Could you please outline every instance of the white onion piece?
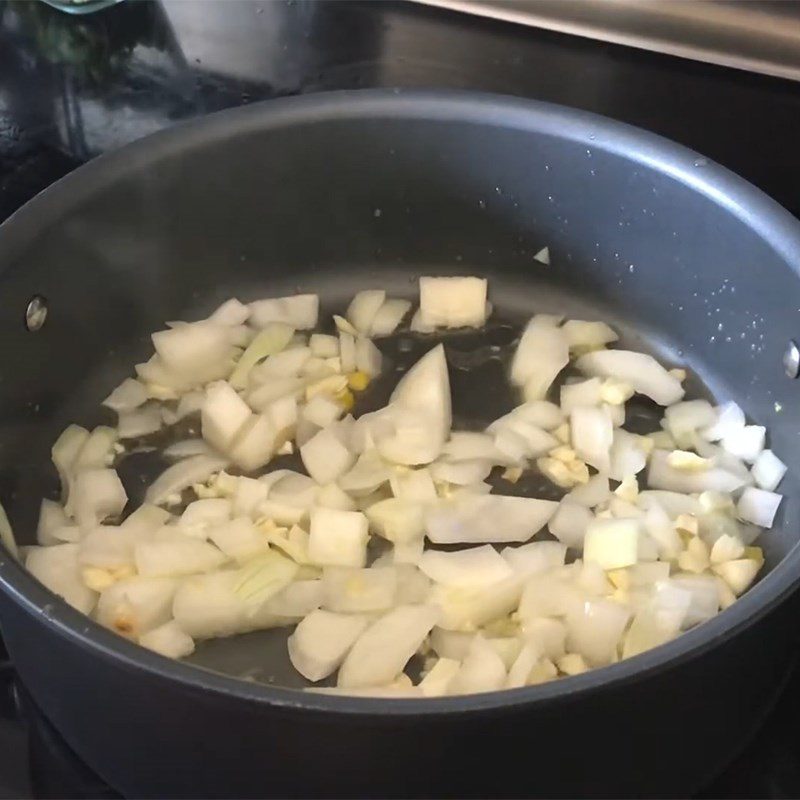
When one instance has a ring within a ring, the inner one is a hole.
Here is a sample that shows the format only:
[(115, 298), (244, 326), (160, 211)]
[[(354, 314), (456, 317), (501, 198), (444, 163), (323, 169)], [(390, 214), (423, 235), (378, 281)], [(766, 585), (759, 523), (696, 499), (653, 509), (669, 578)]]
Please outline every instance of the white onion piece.
[(523, 625), (528, 624), (531, 620), (543, 617), (556, 617), (563, 618), (581, 608), (585, 598), (583, 592), (562, 573), (553, 571), (538, 575), (526, 583), (519, 603), (518, 616)]
[(449, 552), (429, 550), (424, 553), (418, 564), (419, 569), (433, 581), (448, 586), (456, 586), (475, 587), (491, 585), (511, 576), (513, 572), (507, 561), (489, 544), (457, 551)]
[(437, 501), (437, 493), (430, 469), (426, 468), (411, 470), (398, 470), (390, 477), (390, 485), (393, 495), (397, 498), (410, 503), (417, 503), (423, 505), (427, 505)]
[(37, 543), (42, 546), (55, 545), (63, 541), (59, 534), (63, 528), (70, 526), (70, 522), (63, 508), (60, 504), (44, 498), (41, 503), (37, 531)]
[(150, 540), (138, 542), (134, 548), (134, 558), (139, 575), (146, 577), (172, 577), (212, 571), (216, 569), (229, 559), (216, 547), (196, 537), (188, 536), (172, 528), (164, 528)]
[(248, 406), (228, 383), (224, 382), (211, 383), (207, 388), (205, 399), (201, 412), (201, 428), (203, 438), (213, 447), (223, 452), (229, 449), (237, 435), (252, 416), (252, 412)]
[(319, 491), (319, 487), (313, 479), (300, 473), (289, 470), (283, 470), (280, 478), (274, 481), (270, 486), (268, 497), (272, 500), (305, 509), (309, 509), (316, 501)]
[(126, 378), (119, 386), (115, 388), (102, 404), (118, 413), (133, 410), (144, 404), (148, 398), (147, 392), (144, 386), (137, 380), (130, 378)]
[(613, 441), (614, 431), (610, 420), (601, 408), (581, 406), (574, 409), (570, 416), (570, 423), (572, 447), (581, 459), (601, 472), (608, 474), (610, 467), (610, 451)]
[(368, 539), (368, 519), (361, 512), (316, 508), (311, 511), (310, 520), (309, 557), (313, 563), (325, 566), (343, 566), (364, 567), (366, 560), (366, 547)]
[(177, 460), (199, 455), (212, 455), (214, 451), (203, 439), (189, 439), (174, 443), (164, 449), (163, 454), (165, 458)]
[(770, 449), (761, 451), (752, 467), (752, 474), (755, 481), (759, 488), (769, 491), (774, 491), (778, 486), (787, 472), (787, 467)]
[(436, 481), (445, 482), (461, 486), (477, 483), (487, 479), (493, 467), (492, 462), (480, 460), (454, 462), (438, 461), (430, 465), (430, 473)]
[(311, 580), (297, 580), (276, 593), (264, 603), (263, 608), (265, 612), (273, 614), (277, 617), (300, 619), (316, 611), (323, 602), (323, 585), (321, 580), (317, 579)]
[(450, 328), (482, 326), (486, 320), (487, 279), (472, 277), (421, 277), (419, 281), (420, 303), (420, 315), (422, 324), (427, 327), (445, 327)]
[(266, 538), (262, 532), (247, 518), (240, 517), (229, 521), (225, 521), (213, 526), (208, 532), (209, 539), (229, 558), (242, 565), (256, 557), (263, 555), (269, 548)]
[(129, 411), (120, 412), (117, 429), (120, 439), (126, 439), (144, 437), (161, 429), (163, 420), (161, 411), (158, 406), (154, 405)]
[(644, 508), (648, 508), (651, 503), (655, 503), (665, 511), (672, 520), (682, 514), (697, 515), (702, 514), (702, 508), (698, 499), (689, 495), (674, 491), (656, 490), (645, 490), (640, 492), (637, 503)]
[(436, 625), (431, 632), (430, 643), (434, 652), (441, 657), (460, 662), (466, 657), (473, 639), (475, 638), (475, 633), (470, 631), (464, 631), (448, 630)]
[(372, 379), (381, 373), (382, 363), (382, 355), (380, 351), (370, 339), (359, 336), (355, 343), (355, 348), (356, 368), (367, 375)]
[(345, 491), (355, 496), (363, 496), (371, 493), (389, 481), (391, 473), (388, 466), (375, 450), (367, 450), (360, 455), (351, 469), (340, 477), (338, 484)]
[(260, 364), (253, 368), (250, 374), (250, 382), (254, 385), (262, 385), (276, 378), (288, 378), (295, 377), (302, 373), (312, 357), (310, 347), (302, 345), (289, 347), (270, 356)]
[(337, 336), (315, 333), (310, 336), (308, 344), (313, 357), (322, 358), (327, 358), (338, 357), (339, 353), (339, 341)]
[(387, 299), (378, 311), (373, 319), (369, 334), (371, 337), (378, 337), (389, 336), (394, 332), (410, 309), (412, 305), (410, 301), (399, 299)]
[(613, 440), (610, 451), (610, 468), (608, 474), (611, 479), (621, 481), (629, 476), (637, 474), (645, 468), (647, 462), (648, 452), (642, 437), (618, 428), (613, 433)]
[(745, 484), (746, 480), (722, 468), (715, 467), (702, 471), (693, 472), (676, 469), (670, 466), (668, 462), (669, 453), (665, 451), (656, 449), (651, 454), (647, 476), (647, 483), (650, 488), (666, 490), (681, 493), (697, 493), (710, 490), (724, 492), (732, 492), (740, 488)]
[(591, 477), (587, 483), (578, 486), (571, 490), (565, 497), (568, 501), (590, 508), (599, 505), (607, 500), (611, 493), (609, 485), (608, 476), (600, 473)]
[(179, 659), (189, 655), (195, 650), (193, 639), (180, 629), (173, 619), (142, 635), (138, 640), (140, 645), (168, 658)]
[(322, 606), (327, 610), (342, 613), (380, 613), (390, 610), (395, 603), (397, 592), (397, 571), (392, 567), (381, 567), (361, 568), (328, 566), (324, 568), (322, 579)]
[(753, 463), (764, 449), (766, 432), (765, 426), (749, 425), (726, 434), (721, 441), (722, 448), (733, 456), (749, 463)]
[(565, 564), (566, 546), (560, 542), (546, 541), (538, 541), (515, 547), (504, 547), (500, 554), (518, 576), (527, 578)]
[(421, 681), (418, 687), (421, 693), (425, 697), (440, 697), (448, 694), (448, 688), (461, 666), (460, 662), (449, 658), (439, 658)]
[(355, 457), (342, 442), (332, 425), (320, 431), (300, 448), (300, 453), (304, 466), (315, 481), (322, 485), (335, 481), (352, 467), (355, 461)]
[(324, 679), (336, 671), (352, 646), (367, 627), (368, 619), (362, 616), (339, 614), (322, 610), (316, 610), (309, 614), (297, 627), (288, 640), (288, 648), (290, 660), (297, 671), (307, 679), (314, 682)]
[(90, 435), (86, 429), (76, 425), (69, 425), (61, 434), (51, 448), (51, 457), (59, 475), (62, 489), (62, 499), (68, 503), (72, 479), (73, 467), (83, 447)]
[(531, 498), (494, 495), (472, 495), (466, 494), (449, 502), (445, 502), (429, 511), (426, 518), (427, 538), (436, 543), (525, 542), (544, 527), (558, 506), (557, 502)]
[(227, 522), (231, 519), (232, 509), (232, 501), (226, 498), (204, 498), (189, 503), (180, 518), (178, 523), (184, 534), (195, 535), (201, 538), (206, 538), (205, 533), (207, 528)]
[(425, 528), (425, 515), (424, 508), (414, 503), (398, 498), (389, 498), (370, 505), (365, 512), (372, 530), (384, 538), (395, 543), (405, 543), (423, 538)]
[(764, 528), (771, 528), (783, 495), (751, 487), (746, 487), (737, 504), (737, 513), (741, 519)]
[(529, 618), (523, 625), (523, 633), (526, 641), (534, 645), (542, 655), (552, 660), (562, 657), (566, 652), (565, 644), (567, 633), (566, 627), (563, 621), (549, 618)]
[(329, 483), (319, 488), (316, 495), (315, 504), (323, 508), (328, 508), (349, 511), (357, 510), (357, 506), (354, 500), (335, 483)]
[[(264, 610), (264, 603), (260, 601), (254, 605), (236, 591), (242, 582), (244, 570), (225, 570), (202, 575), (193, 575), (183, 581), (175, 595), (172, 609), (176, 623), (191, 637), (202, 639), (226, 636), (284, 625), (291, 621)], [(275, 593), (285, 587), (279, 586)]]
[(340, 366), (342, 372), (346, 374), (355, 371), (356, 367), (356, 358), (355, 337), (349, 333), (340, 331), (339, 338)]
[(96, 618), (100, 624), (128, 638), (135, 639), (170, 620), (173, 598), (178, 585), (176, 580), (161, 577), (157, 578), (137, 576), (116, 582), (100, 594), (97, 605)]
[(443, 629), (459, 631), (473, 631), (477, 628), (512, 613), (519, 603), (522, 592), (522, 580), (515, 576), (498, 583), (484, 587), (450, 587), (439, 585), (433, 587), (428, 601), (441, 609), (441, 617), (437, 624)]
[[(520, 417), (514, 416), (496, 433), (494, 442), (497, 449), (507, 452), (514, 449), (514, 445), (520, 441), (524, 444), (525, 456), (532, 459), (537, 458), (547, 453), (560, 443), (553, 435)], [(508, 433), (513, 433), (517, 438), (515, 442), (509, 442)]]
[(715, 410), (715, 421), (707, 427), (699, 432), (707, 441), (718, 441), (729, 435), (734, 434), (745, 426), (745, 415), (742, 409), (733, 401), (729, 401), (718, 406)]
[(204, 381), (223, 377), (228, 367), (221, 361), (219, 365), (219, 374), (211, 376), (202, 375), (190, 376), (178, 372), (164, 364), (161, 358), (156, 353), (146, 362), (135, 365), (135, 370), (139, 379), (145, 384), (149, 397), (160, 400), (172, 400), (177, 399), (180, 393), (185, 392)]
[(492, 436), (484, 433), (461, 431), (456, 431), (451, 433), (449, 440), (444, 444), (442, 451), (442, 457), (450, 461), (476, 460), (480, 459), (487, 460), (495, 464), (504, 464), (503, 454), (497, 450)]
[(488, 426), (487, 431), (493, 434), (513, 418), (530, 424), (546, 431), (551, 431), (562, 425), (565, 420), (565, 416), (558, 405), (544, 400), (533, 400), (516, 407), (508, 414), (496, 420)]
[(598, 378), (590, 378), (585, 380), (562, 385), (560, 391), (560, 406), (563, 413), (567, 415), (571, 414), (573, 410), (582, 406), (598, 406), (602, 401), (601, 391), (602, 381)]
[(507, 673), (505, 665), (500, 657), (485, 640), (482, 636), (475, 636), (472, 641), (469, 650), (458, 672), (449, 684), (449, 692), (453, 694), (468, 694), (495, 691), (503, 688), (506, 683)]
[(621, 350), (601, 350), (586, 354), (577, 360), (576, 365), (581, 371), (591, 376), (616, 378), (632, 386), (636, 392), (648, 396), (660, 405), (669, 406), (679, 401), (684, 396), (684, 390), (679, 380), (671, 374), (653, 358), (647, 354)]
[(548, 530), (563, 544), (570, 548), (578, 550), (582, 549), (587, 528), (593, 519), (593, 515), (586, 506), (570, 500), (568, 496), (562, 500), (554, 514), (548, 522)]
[(612, 328), (602, 321), (567, 320), (562, 328), (567, 338), (571, 350), (590, 348), (594, 349), (618, 340), (618, 336)]
[(419, 465), (429, 463), (437, 458), (450, 433), (451, 421), (451, 402), (449, 378), (443, 345), (438, 345), (421, 358), (400, 380), (391, 396), (388, 410), (395, 432), (377, 442), (378, 449), (383, 457), (392, 462), (407, 465)]
[(696, 575), (683, 573), (668, 579), (670, 584), (682, 590), (689, 592), (691, 596), (691, 600), (682, 624), (683, 629), (691, 627), (714, 617), (719, 612), (719, 594), (716, 580), (713, 575)]
[(639, 556), (639, 546), (642, 527), (639, 519), (595, 519), (589, 524), (585, 535), (583, 557), (586, 562), (594, 561), (605, 570), (623, 568), (636, 563)]
[(312, 398), (304, 407), (301, 414), (304, 418), (320, 428), (325, 428), (333, 423), (343, 414), (343, 410), (342, 406), (331, 398), (323, 394), (319, 394)]
[(315, 294), (302, 294), (286, 297), (260, 300), (250, 303), (250, 323), (258, 328), (265, 328), (269, 323), (278, 322), (286, 324), (298, 330), (307, 330), (315, 327), (317, 323), (319, 307), (319, 297)]
[(73, 464), (73, 471), (77, 473), (84, 469), (99, 469), (107, 467), (112, 463), (114, 455), (114, 446), (118, 439), (117, 431), (106, 426), (98, 426), (93, 429), (80, 450)]
[(92, 469), (81, 472), (76, 476), (70, 500), (76, 521), (80, 527), (86, 529), (94, 526), (110, 517), (119, 515), (124, 508), (128, 498), (124, 488), (115, 470), (111, 469)]
[(356, 293), (347, 310), (346, 317), (358, 332), (365, 335), (369, 333), (374, 319), (385, 300), (387, 293), (383, 290), (364, 290)]
[(421, 309), (418, 309), (413, 315), (409, 325), (409, 330), (416, 333), (431, 333), (435, 331), (435, 326), (424, 321), (422, 317)]
[(512, 361), (511, 370), (511, 379), (514, 384), (525, 387), (525, 400), (530, 401), (543, 399), (560, 372), (569, 363), (569, 345), (564, 331), (543, 320), (540, 315), (532, 318), (524, 331)]
[(240, 357), (229, 379), (232, 386), (237, 389), (242, 389), (246, 387), (251, 373), (256, 364), (260, 361), (283, 351), (289, 343), (294, 333), (294, 328), (284, 323), (274, 322), (268, 324), (254, 337)]
[(717, 416), (715, 410), (707, 400), (697, 399), (698, 400), (683, 401), (670, 406), (666, 409), (664, 418), (666, 423), (666, 427), (675, 438), (682, 443), (682, 437), (713, 425)]
[(272, 423), (267, 414), (252, 414), (246, 421), (235, 437), (228, 450), (231, 460), (244, 471), (253, 471), (264, 466), (269, 462), (282, 440)]
[(359, 688), (384, 685), (394, 680), (417, 650), (436, 622), (440, 612), (434, 607), (427, 605), (407, 605), (398, 607), (370, 625), (351, 648), (340, 668), (337, 683), (340, 688)]
[(212, 474), (221, 470), (228, 464), (227, 459), (215, 456), (200, 455), (179, 462), (165, 470), (148, 489), (145, 495), (146, 502), (155, 505), (161, 505), (171, 496), (181, 492), (193, 484), (205, 482)]
[(228, 326), (240, 326), (247, 322), (250, 316), (250, 310), (248, 306), (242, 303), (236, 298), (230, 298), (219, 306), (208, 318), (209, 321)]
[(293, 377), (272, 378), (266, 383), (251, 391), (247, 395), (247, 402), (253, 410), (263, 412), (275, 401), (285, 396), (298, 397), (303, 393), (307, 385), (307, 379)]
[(25, 564), (29, 572), (50, 590), (78, 610), (86, 614), (90, 614), (95, 605), (96, 594), (85, 586), (81, 577), (78, 559), (78, 544), (61, 544), (47, 547), (28, 547)]
[(580, 653), (591, 666), (600, 666), (608, 664), (615, 660), (616, 649), (630, 617), (630, 611), (616, 602), (600, 599), (585, 602), (580, 610), (567, 615), (567, 647), (570, 652)]
[(176, 372), (181, 378), (196, 384), (220, 378), (229, 371), (231, 352), (228, 330), (225, 326), (206, 321), (201, 321), (155, 333), (151, 336), (156, 352), (166, 369)]

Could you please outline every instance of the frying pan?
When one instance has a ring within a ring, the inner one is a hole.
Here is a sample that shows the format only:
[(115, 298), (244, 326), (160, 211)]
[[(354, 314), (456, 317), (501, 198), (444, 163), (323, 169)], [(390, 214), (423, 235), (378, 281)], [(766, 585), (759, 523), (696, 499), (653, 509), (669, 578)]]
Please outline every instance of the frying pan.
[[(0, 558), (0, 620), (11, 656), (33, 697), (80, 756), (119, 792), (141, 797), (305, 795), (438, 796), (686, 796), (742, 748), (780, 687), (795, 650), (800, 406), (797, 387), (784, 373), (782, 358), (800, 326), (800, 224), (748, 183), (680, 146), (600, 117), (539, 103), (471, 94), (369, 91), (286, 99), (225, 112), (150, 137), (84, 166), (37, 197), (1, 227), (2, 304), (0, 308), (1, 495), (22, 542), (32, 542), (38, 499), (56, 488), (48, 447), (67, 422), (101, 423), (97, 402), (150, 351), (148, 334), (170, 319), (197, 319), (230, 295), (245, 300), (303, 290), (318, 291), (329, 307), (340, 306), (358, 290), (375, 285), (413, 297), (418, 274), (487, 275), (499, 319), (520, 320), (539, 310), (607, 320), (619, 326), (627, 343), (693, 370), (701, 387), (719, 399), (735, 398), (753, 419), (768, 426), (773, 447), (790, 468), (775, 529), (763, 536), (769, 573), (731, 608), (665, 646), (612, 666), (547, 684), (506, 692), (429, 701), (344, 698), (299, 692), (291, 685), (279, 633), (259, 633), (200, 646), (192, 664), (167, 661), (104, 630), (51, 595), (4, 552)], [(479, 422), (513, 399), (496, 389), (503, 375), (488, 373), (471, 389), (451, 361), (456, 416)], [(22, 320), (32, 297), (40, 296), (50, 312), (40, 331), (28, 331)], [(551, 252), (549, 268), (532, 257), (546, 244)], [(129, 486), (150, 467), (128, 474)], [(505, 337), (503, 324), (485, 335)]]

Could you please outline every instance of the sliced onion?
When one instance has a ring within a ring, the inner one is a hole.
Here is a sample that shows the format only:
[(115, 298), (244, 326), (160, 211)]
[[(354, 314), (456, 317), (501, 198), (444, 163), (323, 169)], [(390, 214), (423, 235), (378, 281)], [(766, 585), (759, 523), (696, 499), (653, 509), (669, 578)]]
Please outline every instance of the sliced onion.
[(164, 449), (163, 454), (165, 458), (177, 460), (199, 455), (211, 455), (214, 451), (203, 439), (189, 439), (172, 444)]
[(168, 658), (178, 659), (190, 655), (194, 650), (194, 642), (192, 638), (182, 631), (175, 621), (171, 620), (139, 637), (139, 644)]
[(653, 489), (659, 489), (682, 493), (697, 493), (710, 490), (725, 492), (731, 492), (740, 488), (745, 484), (746, 480), (728, 471), (718, 467), (696, 472), (691, 472), (675, 469), (668, 464), (668, 452), (656, 449), (651, 455), (647, 477), (648, 486)]
[(134, 558), (139, 575), (146, 577), (172, 577), (212, 571), (216, 569), (229, 559), (217, 548), (199, 539), (165, 527), (152, 539), (137, 543), (134, 548)]
[(339, 342), (338, 337), (330, 335), (314, 333), (309, 337), (309, 347), (313, 357), (322, 358), (327, 358), (338, 357), (339, 353)]
[(660, 405), (669, 406), (679, 401), (684, 396), (684, 390), (679, 380), (671, 374), (653, 358), (646, 354), (631, 351), (617, 350), (601, 350), (584, 355), (577, 360), (576, 367), (588, 375), (609, 378), (615, 378), (629, 384), (638, 393), (646, 395)]
[(541, 315), (533, 317), (524, 331), (514, 356), (511, 368), (511, 379), (513, 383), (525, 387), (525, 400), (530, 401), (544, 399), (548, 390), (560, 372), (569, 363), (569, 345), (563, 330), (556, 327), (547, 320), (542, 320)]
[(119, 414), (118, 429), (119, 439), (139, 438), (157, 432), (162, 426), (163, 421), (161, 410), (157, 405), (149, 406), (125, 412)]
[(128, 638), (134, 639), (170, 621), (172, 601), (178, 585), (177, 581), (166, 578), (154, 578), (137, 576), (117, 582), (100, 594), (97, 606), (96, 617), (100, 624)]
[(301, 345), (288, 347), (280, 352), (271, 355), (264, 361), (253, 368), (250, 374), (250, 381), (253, 386), (260, 386), (277, 378), (282, 379), (291, 378), (307, 372), (307, 366), (312, 360), (311, 350), (309, 346)]
[(370, 339), (359, 336), (355, 343), (355, 351), (356, 369), (372, 378), (377, 376), (381, 373), (382, 363), (382, 356), (380, 351)]

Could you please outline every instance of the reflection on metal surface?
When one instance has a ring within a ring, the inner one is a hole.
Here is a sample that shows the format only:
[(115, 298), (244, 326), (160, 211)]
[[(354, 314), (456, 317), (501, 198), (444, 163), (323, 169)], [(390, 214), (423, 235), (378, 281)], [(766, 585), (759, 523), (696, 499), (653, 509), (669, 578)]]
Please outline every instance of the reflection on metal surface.
[(416, 0), (422, 3), (654, 51), (800, 81), (800, 2), (793, 0), (664, 0), (656, 3), (652, 0)]

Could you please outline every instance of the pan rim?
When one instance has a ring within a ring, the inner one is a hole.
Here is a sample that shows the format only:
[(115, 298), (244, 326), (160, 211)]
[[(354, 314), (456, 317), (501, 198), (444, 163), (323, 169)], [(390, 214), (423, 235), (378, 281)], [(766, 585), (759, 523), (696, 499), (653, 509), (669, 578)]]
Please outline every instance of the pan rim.
[[(0, 228), (0, 273), (9, 267), (28, 242), (59, 217), (62, 197), (68, 192), (73, 203), (146, 164), (168, 157), (172, 152), (200, 146), (246, 132), (343, 120), (390, 119), (449, 120), (535, 132), (582, 143), (588, 148), (605, 150), (665, 174), (727, 209), (768, 244), (795, 273), (800, 274), (800, 222), (751, 183), (689, 149), (660, 136), (596, 114), (554, 104), (502, 95), (448, 90), (403, 90), (365, 89), (277, 99), (215, 113), (170, 127), (94, 159), (57, 181), (19, 209)], [(30, 615), (39, 615), (53, 632), (91, 650), (95, 656), (195, 690), (210, 691), (229, 698), (300, 711), (362, 715), (437, 716), (474, 713), (557, 701), (564, 696), (589, 695), (624, 682), (644, 680), (657, 671), (700, 657), (704, 652), (755, 624), (794, 590), (799, 581), (800, 547), (797, 543), (765, 577), (726, 611), (664, 645), (622, 662), (537, 686), (460, 697), (399, 700), (328, 695), (254, 683), (160, 656), (101, 627), (50, 592), (3, 550), (0, 554), (0, 587)]]

